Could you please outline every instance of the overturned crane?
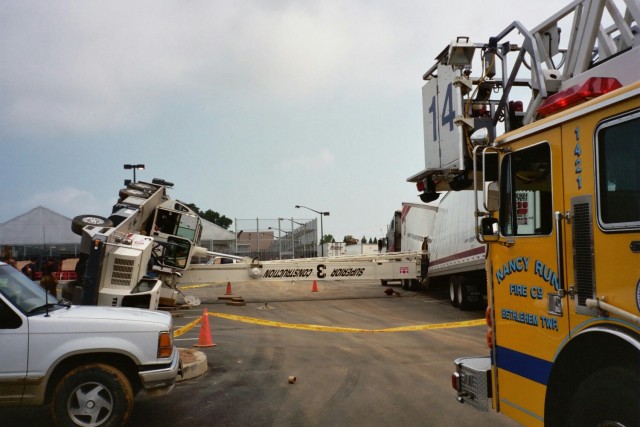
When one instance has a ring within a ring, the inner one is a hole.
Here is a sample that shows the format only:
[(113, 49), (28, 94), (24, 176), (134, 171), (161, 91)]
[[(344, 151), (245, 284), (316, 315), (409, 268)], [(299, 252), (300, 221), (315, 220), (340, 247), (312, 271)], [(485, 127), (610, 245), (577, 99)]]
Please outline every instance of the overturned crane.
[[(154, 179), (151, 183), (141, 182), (131, 183), (119, 192), (119, 201), (113, 206), (113, 212), (108, 218), (92, 215), (82, 215), (73, 219), (72, 230), (82, 236), (80, 258), (77, 266), (78, 280), (71, 283), (63, 289), (63, 296), (79, 304), (139, 307), (155, 309), (161, 304), (174, 305), (181, 285), (197, 283), (224, 283), (230, 281), (376, 280), (417, 278), (420, 274), (419, 255), (411, 254), (378, 255), (332, 258), (313, 258), (267, 261), (213, 252), (198, 245), (202, 230), (201, 218), (184, 203), (170, 198), (166, 191), (174, 185), (161, 179)], [(197, 304), (197, 299), (186, 295), (185, 301)]]

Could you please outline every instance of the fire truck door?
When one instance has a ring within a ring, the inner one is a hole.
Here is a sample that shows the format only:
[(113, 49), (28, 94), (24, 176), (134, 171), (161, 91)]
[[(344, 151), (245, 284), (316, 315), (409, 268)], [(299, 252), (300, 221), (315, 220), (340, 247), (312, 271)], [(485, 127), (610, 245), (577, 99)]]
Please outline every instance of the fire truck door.
[(637, 136), (640, 132), (640, 112), (629, 113), (627, 105), (610, 110), (608, 118), (603, 119), (602, 114), (585, 115), (563, 130), (563, 139), (572, 142), (565, 150), (565, 170), (565, 181), (566, 203), (570, 209), (570, 223), (566, 229), (567, 245), (570, 250), (567, 262), (567, 287), (573, 296), (569, 300), (573, 331), (578, 332), (598, 315), (597, 309), (587, 307), (587, 300), (598, 298), (636, 316), (640, 311), (640, 238), (638, 232), (640, 225), (640, 153)]
[(543, 418), (545, 389), (556, 350), (569, 328), (566, 305), (559, 294), (562, 284), (559, 262), (558, 238), (555, 212), (564, 212), (562, 192), (562, 154), (560, 143), (561, 132), (557, 127), (519, 140), (509, 146), (510, 150), (501, 156), (500, 169), (500, 234), (505, 244), (491, 246), (492, 283), (494, 298), (496, 337), (495, 363), (497, 367), (500, 395), (510, 397), (500, 402), (500, 408), (525, 424), (540, 422)]

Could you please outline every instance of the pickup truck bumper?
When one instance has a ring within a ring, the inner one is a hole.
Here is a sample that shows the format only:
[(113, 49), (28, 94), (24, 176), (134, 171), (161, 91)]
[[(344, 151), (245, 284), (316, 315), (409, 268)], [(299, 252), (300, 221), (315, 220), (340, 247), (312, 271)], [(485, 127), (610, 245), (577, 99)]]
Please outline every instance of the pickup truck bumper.
[(173, 388), (176, 382), (176, 378), (182, 367), (180, 358), (178, 348), (174, 346), (174, 350), (171, 359), (170, 365), (164, 367), (160, 369), (140, 371), (139, 376), (142, 384), (148, 395), (159, 396), (169, 393)]

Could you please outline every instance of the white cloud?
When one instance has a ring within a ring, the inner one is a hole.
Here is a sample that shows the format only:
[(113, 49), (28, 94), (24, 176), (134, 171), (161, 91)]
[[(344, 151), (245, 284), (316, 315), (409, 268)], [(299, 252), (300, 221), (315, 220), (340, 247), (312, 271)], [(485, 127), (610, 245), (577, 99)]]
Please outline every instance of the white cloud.
[(294, 168), (311, 172), (316, 172), (325, 171), (333, 165), (335, 161), (335, 156), (329, 149), (321, 149), (320, 151), (290, 158), (283, 159), (280, 163), (279, 168), (288, 169)]
[(372, 80), (380, 82), (395, 80), (393, 53), (405, 49), (398, 43), (406, 41), (406, 35), (394, 30), (393, 16), (386, 16), (379, 7), (362, 8), (359, 2), (195, 2), (149, 2), (67, 3), (63, 1), (48, 4), (36, 3), (13, 8), (14, 16), (0, 32), (3, 63), (0, 67), (0, 88), (4, 91), (0, 104), (0, 120), (16, 131), (44, 134), (57, 131), (94, 132), (131, 127), (152, 119), (163, 106), (178, 97), (195, 96), (203, 92), (228, 94), (220, 97), (232, 102), (238, 98), (267, 97), (274, 103), (305, 102), (337, 90), (366, 91), (365, 86)]

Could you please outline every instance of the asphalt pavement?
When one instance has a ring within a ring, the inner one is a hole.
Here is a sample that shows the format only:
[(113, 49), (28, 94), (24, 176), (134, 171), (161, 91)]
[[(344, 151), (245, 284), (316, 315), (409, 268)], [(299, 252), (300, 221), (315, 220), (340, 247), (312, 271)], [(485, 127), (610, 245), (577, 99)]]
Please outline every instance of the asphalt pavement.
[[(384, 293), (385, 288), (374, 282), (336, 282), (317, 282), (318, 292), (313, 292), (312, 282), (255, 282), (230, 284), (233, 297), (242, 297), (246, 305), (226, 305), (228, 283), (183, 288), (184, 294), (197, 296), (203, 302), (200, 306), (174, 312), (176, 327), (186, 326), (201, 317), (205, 308), (209, 314), (210, 339), (215, 346), (197, 349), (206, 355), (207, 370), (201, 375), (177, 384), (171, 394), (158, 398), (139, 395), (136, 399), (130, 425), (139, 426), (352, 426), (516, 426), (515, 422), (495, 412), (480, 412), (456, 401), (450, 380), (454, 359), (460, 356), (486, 355), (485, 326), (474, 322), (485, 317), (482, 310), (462, 312), (449, 306), (445, 293), (427, 293), (405, 292), (396, 286), (392, 295)], [(8, 425), (48, 426), (48, 409), (1, 408), (0, 415)], [(201, 325), (198, 324), (175, 339), (178, 347), (191, 348), (199, 342)]]

